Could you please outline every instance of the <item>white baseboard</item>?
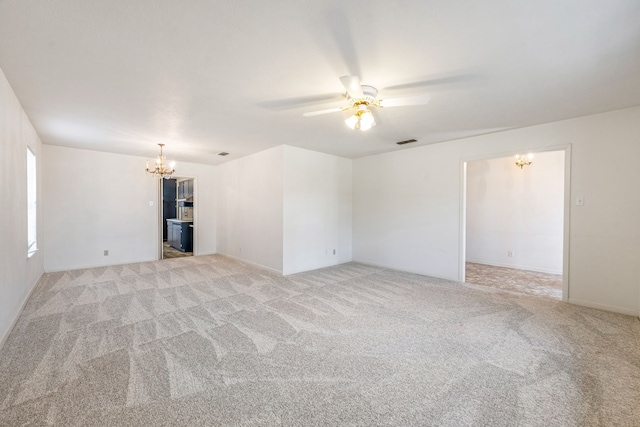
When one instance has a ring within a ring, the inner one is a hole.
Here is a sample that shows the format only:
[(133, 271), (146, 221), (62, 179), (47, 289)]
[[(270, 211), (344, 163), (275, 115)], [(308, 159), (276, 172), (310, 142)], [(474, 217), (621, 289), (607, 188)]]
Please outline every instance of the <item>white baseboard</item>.
[(323, 265), (314, 266), (310, 268), (302, 269), (298, 269), (291, 271), (289, 271), (285, 274), (282, 275), (285, 276), (312, 271), (320, 269), (325, 268), (331, 267), (352, 262), (352, 261), (353, 260), (349, 259), (347, 260), (336, 260), (336, 261), (329, 264)]
[(628, 308), (620, 307), (580, 300), (569, 298), (568, 301), (569, 303), (581, 306), (612, 312), (628, 315), (635, 316), (640, 316), (640, 312), (637, 310)]
[(354, 259), (351, 261), (372, 266), (384, 268), (389, 269), (421, 275), (439, 279), (449, 280), (459, 282), (459, 279), (456, 277), (449, 277), (439, 276), (423, 271), (413, 270), (385, 264), (383, 264), (366, 260), (358, 259)]
[(8, 338), (15, 326), (27, 303), (31, 297), (33, 293), (36, 288), (39, 281), (44, 274), (43, 272), (38, 278), (32, 286), (30, 290), (21, 304), (19, 309), (13, 320), (5, 332), (0, 340), (0, 350), (2, 349)]
[(283, 275), (281, 270), (277, 270), (257, 263), (253, 262), (231, 255), (223, 253), (217, 253), (217, 255), (219, 255), (227, 257), (242, 263), (248, 264), (255, 267), (259, 268), (264, 269), (282, 276)]
[(144, 258), (137, 260), (127, 260), (123, 262), (118, 262), (114, 263), (104, 264), (77, 266), (72, 266), (65, 268), (52, 268), (54, 269), (45, 268), (45, 273), (49, 273), (71, 271), (85, 269), (116, 266), (148, 262), (153, 262), (159, 260), (155, 258)]

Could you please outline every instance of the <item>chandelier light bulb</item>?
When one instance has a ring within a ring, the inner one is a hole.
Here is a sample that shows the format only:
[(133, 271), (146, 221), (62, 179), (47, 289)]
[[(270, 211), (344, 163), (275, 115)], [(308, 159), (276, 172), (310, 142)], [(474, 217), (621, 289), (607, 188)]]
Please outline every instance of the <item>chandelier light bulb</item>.
[(175, 171), (175, 162), (172, 161), (168, 166), (167, 161), (165, 156), (163, 154), (163, 150), (164, 144), (158, 144), (160, 147), (160, 153), (155, 160), (155, 165), (153, 169), (149, 168), (149, 161), (146, 162), (146, 173), (156, 177), (168, 179)]

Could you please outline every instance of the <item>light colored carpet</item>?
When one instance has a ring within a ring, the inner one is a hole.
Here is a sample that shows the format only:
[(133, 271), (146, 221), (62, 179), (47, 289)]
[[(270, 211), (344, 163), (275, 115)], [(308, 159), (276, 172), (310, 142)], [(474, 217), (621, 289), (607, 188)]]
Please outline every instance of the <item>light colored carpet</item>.
[(393, 426), (637, 426), (640, 422), (640, 323), (636, 318), (442, 280), (352, 263), (282, 278), (222, 256), (199, 256), (138, 264), (45, 274), (0, 354), (0, 425), (145, 426), (192, 425)]

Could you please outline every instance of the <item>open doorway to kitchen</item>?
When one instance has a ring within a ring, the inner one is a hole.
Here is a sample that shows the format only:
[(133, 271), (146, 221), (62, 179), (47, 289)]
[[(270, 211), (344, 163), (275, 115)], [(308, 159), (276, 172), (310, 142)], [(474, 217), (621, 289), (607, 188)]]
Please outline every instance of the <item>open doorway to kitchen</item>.
[(161, 251), (161, 259), (194, 256), (194, 231), (195, 227), (194, 216), (195, 192), (195, 179), (186, 177), (173, 177), (172, 179), (160, 179), (161, 191), (161, 237), (160, 241)]
[(531, 153), (520, 153), (526, 157), (519, 166), (513, 156), (476, 160), (466, 162), (465, 187), (464, 274), (465, 282), (477, 285), (493, 287), (512, 292), (534, 295), (560, 300), (568, 298), (567, 283), (565, 276), (566, 258), (566, 243), (565, 222), (568, 192), (565, 148), (560, 150)]

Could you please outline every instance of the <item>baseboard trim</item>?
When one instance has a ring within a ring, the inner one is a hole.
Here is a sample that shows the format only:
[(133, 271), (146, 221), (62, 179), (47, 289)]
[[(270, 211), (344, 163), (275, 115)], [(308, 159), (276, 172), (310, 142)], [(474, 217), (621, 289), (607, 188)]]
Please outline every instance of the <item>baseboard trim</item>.
[(227, 254), (223, 253), (217, 253), (216, 255), (227, 257), (236, 261), (250, 265), (259, 268), (267, 270), (273, 273), (275, 273), (281, 276), (283, 276), (283, 274), (281, 270), (277, 270), (257, 263), (253, 262)]
[(45, 268), (45, 273), (63, 272), (70, 271), (86, 269), (105, 267), (109, 267), (140, 263), (149, 262), (160, 261), (155, 258), (145, 258), (138, 260), (129, 260), (118, 263), (114, 263), (94, 265), (78, 266), (74, 266), (66, 268), (55, 268), (51, 269)]
[(3, 348), (8, 338), (16, 325), (19, 318), (36, 288), (41, 278), (43, 277), (44, 273), (38, 277), (38, 278), (32, 286), (30, 290), (21, 304), (19, 309), (13, 320), (5, 332), (0, 340), (0, 351)]
[(331, 263), (331, 264), (315, 266), (310, 268), (304, 269), (298, 269), (284, 273), (283, 272), (283, 276), (287, 276), (296, 274), (301, 273), (317, 270), (325, 268), (332, 267), (348, 263), (353, 261), (350, 259), (348, 260), (341, 260)]
[(587, 301), (570, 298), (568, 300), (569, 303), (581, 306), (612, 312), (628, 315), (636, 317), (640, 317), (640, 312), (637, 310), (620, 307), (603, 304), (600, 304)]
[(426, 272), (402, 268), (395, 266), (383, 264), (366, 260), (358, 259), (353, 259), (352, 262), (355, 262), (376, 267), (379, 267), (393, 270), (426, 276), (434, 278), (459, 282), (461, 281), (456, 277), (447, 277), (434, 275)]

